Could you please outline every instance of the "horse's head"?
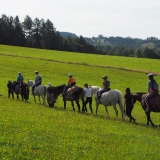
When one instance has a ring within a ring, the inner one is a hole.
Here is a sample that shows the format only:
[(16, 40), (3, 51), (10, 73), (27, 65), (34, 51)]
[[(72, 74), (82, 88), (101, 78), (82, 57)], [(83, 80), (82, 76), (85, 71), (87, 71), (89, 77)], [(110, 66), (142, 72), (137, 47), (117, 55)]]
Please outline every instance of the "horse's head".
[(141, 104), (142, 100), (142, 96), (148, 93), (144, 92), (134, 92), (136, 93), (132, 93), (133, 103), (136, 103), (134, 102), (139, 101)]
[(97, 95), (97, 93), (101, 88), (98, 86), (90, 86), (92, 94)]
[(27, 85), (28, 88), (33, 86), (35, 83), (33, 80), (28, 80)]
[(62, 85), (58, 85), (60, 86), (53, 87), (53, 91), (56, 97), (56, 98), (63, 92), (64, 88), (66, 85), (64, 84)]

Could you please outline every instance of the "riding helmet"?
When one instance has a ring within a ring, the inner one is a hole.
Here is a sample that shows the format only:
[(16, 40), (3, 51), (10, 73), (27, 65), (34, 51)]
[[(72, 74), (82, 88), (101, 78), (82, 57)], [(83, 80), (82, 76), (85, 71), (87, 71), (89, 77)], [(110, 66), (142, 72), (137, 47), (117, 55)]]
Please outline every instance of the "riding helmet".
[(70, 77), (72, 77), (72, 74), (70, 73), (67, 75)]
[(21, 75), (21, 72), (18, 72), (18, 75)]
[(155, 76), (153, 75), (155, 74), (150, 73), (146, 76), (151, 77)]
[(38, 73), (38, 71), (35, 71), (35, 73)]
[(102, 79), (107, 79), (108, 77), (107, 76), (103, 76)]

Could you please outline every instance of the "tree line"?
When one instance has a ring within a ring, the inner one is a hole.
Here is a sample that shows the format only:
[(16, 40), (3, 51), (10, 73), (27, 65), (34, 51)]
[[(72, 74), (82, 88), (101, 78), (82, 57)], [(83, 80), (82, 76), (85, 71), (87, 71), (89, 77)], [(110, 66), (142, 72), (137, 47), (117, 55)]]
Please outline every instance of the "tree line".
[[(48, 19), (47, 20), (35, 18), (34, 20), (29, 16), (27, 14), (22, 23), (20, 21), (18, 16), (14, 17), (10, 16), (9, 17), (4, 14), (0, 17), (0, 44), (4, 44), (8, 45), (28, 47), (35, 48), (66, 51), (73, 52), (89, 53), (96, 54), (110, 55), (123, 56), (137, 57), (146, 58), (154, 58), (159, 59), (160, 57), (160, 51), (157, 47), (153, 48), (146, 47), (140, 48), (134, 47), (132, 38), (127, 39), (129, 40), (124, 43), (126, 44), (122, 43), (123, 38), (118, 38), (116, 39), (112, 37), (108, 38), (108, 39), (114, 43), (114, 45), (109, 45), (111, 44), (105, 45), (98, 44), (96, 45), (92, 44), (89, 38), (88, 39), (83, 37), (84, 36), (75, 36), (77, 37), (68, 36), (65, 38), (61, 35), (59, 31), (57, 31), (52, 22)], [(147, 41), (155, 41), (159, 43), (160, 44), (158, 39), (152, 37), (147, 39), (149, 40)], [(117, 41), (122, 44), (121, 45), (117, 45)], [(133, 45), (128, 45), (128, 44), (132, 44)], [(140, 41), (139, 39), (136, 41)]]
[(2, 44), (18, 46), (28, 47), (45, 49), (56, 50), (68, 51), (75, 52), (94, 53), (98, 53), (95, 47), (87, 42), (85, 40), (82, 36), (73, 38), (69, 36), (67, 39), (63, 38), (60, 34), (55, 28), (52, 22), (48, 19), (47, 20), (35, 18), (34, 20), (29, 16), (27, 15), (22, 23), (20, 21), (18, 16), (17, 15), (14, 19), (12, 16), (8, 17), (4, 14), (3, 14), (0, 19), (0, 44)]

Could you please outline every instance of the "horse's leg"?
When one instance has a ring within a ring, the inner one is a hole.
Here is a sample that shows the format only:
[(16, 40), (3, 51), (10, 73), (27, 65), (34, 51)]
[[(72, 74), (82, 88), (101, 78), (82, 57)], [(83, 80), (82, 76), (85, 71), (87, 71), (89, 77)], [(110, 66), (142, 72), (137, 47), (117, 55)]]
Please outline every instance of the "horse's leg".
[(33, 95), (35, 103), (36, 103), (36, 100), (35, 95)]
[(96, 101), (96, 115), (97, 115), (99, 103)]
[(17, 93), (17, 100), (19, 100), (19, 95)]
[(12, 97), (14, 100), (14, 93), (15, 92), (11, 91)]
[(118, 111), (116, 107), (116, 104), (114, 104), (113, 107), (115, 111), (116, 117), (117, 119), (118, 117)]
[(23, 95), (21, 93), (21, 98), (23, 102)]
[(64, 97), (63, 99), (64, 105), (64, 109), (66, 109), (66, 101)]
[(156, 126), (155, 125), (152, 121), (150, 117), (150, 112), (145, 112), (147, 117), (147, 125), (149, 125), (149, 121), (152, 125), (152, 126)]
[(73, 110), (74, 111), (75, 111), (74, 104), (74, 102), (72, 100), (71, 102)]
[[(80, 112), (80, 106), (79, 101), (80, 100), (76, 99), (76, 103), (78, 108), (78, 112)], [(83, 111), (82, 110), (82, 112), (83, 112)]]
[(46, 105), (45, 98), (44, 94), (42, 97), (43, 101), (43, 105)]
[(40, 98), (40, 96), (38, 96), (39, 100), (39, 103), (42, 104)]
[(105, 109), (108, 116), (109, 117), (108, 109), (106, 105), (105, 108)]

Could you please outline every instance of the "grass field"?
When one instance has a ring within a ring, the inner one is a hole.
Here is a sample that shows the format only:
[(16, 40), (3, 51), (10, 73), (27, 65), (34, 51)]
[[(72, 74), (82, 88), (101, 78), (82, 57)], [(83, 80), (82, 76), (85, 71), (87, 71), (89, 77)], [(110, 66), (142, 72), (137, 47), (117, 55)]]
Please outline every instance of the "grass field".
[[(0, 120), (1, 124), (0, 137), (0, 159), (88, 159), (131, 159), (135, 160), (144, 159), (160, 159), (159, 149), (160, 145), (160, 140), (159, 136), (160, 132), (159, 127), (146, 126), (146, 117), (139, 103), (136, 103), (133, 111), (133, 115), (137, 120), (136, 124), (129, 123), (129, 118), (122, 122), (119, 107), (119, 118), (115, 119), (115, 114), (113, 108), (109, 107), (110, 118), (106, 117), (105, 109), (101, 104), (97, 115), (77, 113), (77, 106), (75, 113), (72, 109), (71, 104), (67, 101), (67, 110), (63, 109), (62, 96), (59, 97), (54, 109), (34, 103), (32, 95), (30, 95), (29, 103), (25, 103), (14, 99), (8, 99), (7, 94), (7, 87), (6, 85), (8, 80), (15, 80), (19, 71), (23, 74), (25, 81), (35, 78), (35, 70), (39, 71), (43, 79), (43, 84), (50, 82), (55, 86), (66, 83), (68, 78), (68, 73), (72, 73), (77, 81), (77, 85), (83, 86), (87, 81), (90, 85), (96, 85), (101, 86), (103, 75), (107, 75), (111, 83), (111, 88), (120, 90), (124, 94), (126, 87), (130, 87), (132, 92), (141, 91), (146, 91), (148, 78), (147, 73), (151, 72), (156, 73), (155, 80), (160, 84), (159, 60), (144, 59), (125, 57), (121, 57), (89, 54), (75, 53), (35, 49), (0, 45), (0, 63), (1, 67), (0, 74), (1, 76), (0, 91), (3, 95), (0, 99)], [(151, 113), (152, 120), (155, 124), (159, 124), (160, 115), (157, 113)], [(93, 99), (93, 109), (95, 113), (95, 103)]]

